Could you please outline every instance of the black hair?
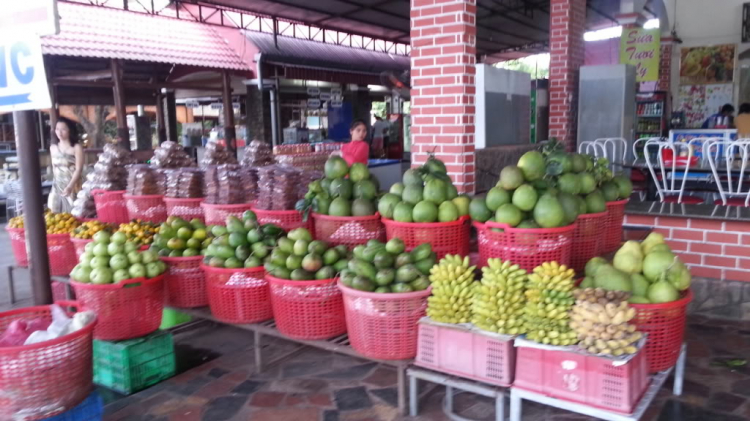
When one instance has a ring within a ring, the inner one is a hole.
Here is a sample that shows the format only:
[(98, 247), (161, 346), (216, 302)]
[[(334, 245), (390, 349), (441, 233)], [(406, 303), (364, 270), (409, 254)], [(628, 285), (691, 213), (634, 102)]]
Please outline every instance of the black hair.
[(750, 103), (744, 103), (740, 105), (739, 110), (739, 114), (741, 114), (750, 113)]
[[(69, 139), (71, 146), (75, 146), (79, 141), (79, 136), (77, 126), (75, 122), (65, 117), (58, 117), (57, 123), (63, 122), (68, 127), (69, 133)], [(57, 144), (59, 141), (56, 134), (52, 138), (53, 144)]]
[(722, 106), (721, 111), (722, 114), (727, 113), (733, 113), (735, 110), (734, 106), (731, 104), (726, 104)]
[(352, 131), (357, 127), (360, 125), (366, 126), (365, 127), (365, 129), (367, 129), (367, 125), (364, 120), (360, 119), (355, 119), (350, 126), (350, 131)]

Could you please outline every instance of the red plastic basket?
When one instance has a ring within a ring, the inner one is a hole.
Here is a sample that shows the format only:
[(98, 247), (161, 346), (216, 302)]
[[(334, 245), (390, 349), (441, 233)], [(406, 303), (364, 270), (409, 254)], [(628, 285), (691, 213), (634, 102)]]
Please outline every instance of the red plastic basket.
[(10, 238), (12, 250), (17, 266), (22, 267), (28, 267), (28, 257), (25, 239), (25, 229), (21, 228), (6, 228)]
[(90, 243), (94, 240), (92, 239), (80, 239), (71, 237), (71, 241), (74, 247), (76, 257), (79, 261), (81, 256), (85, 251), (85, 248), (86, 244)]
[(279, 279), (267, 274), (265, 278), (269, 282), (273, 312), (277, 328), (282, 334), (292, 338), (309, 340), (326, 339), (338, 336), (346, 333), (346, 324), (342, 294), (336, 284), (336, 279), (331, 279), (311, 281), (295, 281)]
[(311, 214), (314, 221), (315, 239), (325, 241), (332, 245), (345, 245), (351, 247), (367, 243), (370, 239), (374, 239), (384, 242), (386, 238), (385, 229), (381, 221), (380, 215), (376, 213), (375, 215), (358, 217), (340, 217), (316, 214)]
[(176, 216), (188, 221), (196, 218), (202, 221), (204, 220), (204, 211), (201, 205), (204, 199), (202, 198), (176, 198), (164, 197), (164, 201), (166, 208), (167, 216)]
[(226, 220), (227, 216), (232, 215), (240, 218), (244, 212), (251, 209), (252, 205), (250, 204), (231, 204), (227, 205), (219, 204), (211, 204), (203, 202), (201, 206), (204, 212), (205, 223), (208, 225), (224, 225)]
[(569, 350), (562, 347), (558, 350), (520, 346), (516, 340), (517, 351), (515, 378), (513, 386), (547, 395), (556, 398), (585, 404), (610, 411), (628, 414), (632, 413), (648, 387), (650, 381), (645, 351), (641, 350), (630, 360), (621, 365), (615, 365), (612, 359)]
[(693, 291), (687, 290), (681, 299), (673, 302), (657, 304), (630, 304), (636, 311), (636, 317), (630, 322), (637, 326), (638, 331), (649, 334), (646, 343), (646, 355), (649, 367), (649, 371), (653, 373), (665, 370), (675, 365), (679, 356), (684, 337), (688, 304), (693, 300)]
[(202, 307), (208, 305), (208, 297), (206, 292), (205, 277), (204, 273), (200, 266), (204, 256), (195, 256), (193, 257), (161, 257), (161, 259), (167, 266), (167, 270), (164, 276), (166, 291), (166, 303), (172, 307), (183, 308), (187, 308)]
[(629, 200), (628, 198), (623, 200), (610, 202), (606, 202), (607, 214), (604, 230), (604, 241), (602, 253), (606, 254), (617, 250), (622, 243), (623, 225), (625, 211), (625, 207)]
[(343, 294), (347, 330), (351, 346), (358, 352), (368, 358), (391, 360), (410, 359), (415, 357), (417, 352), (417, 323), (425, 314), (430, 289), (407, 293), (395, 293), (385, 294), (359, 291), (345, 286), (339, 282), (338, 285)]
[(497, 258), (517, 264), (522, 268), (530, 272), (537, 266), (545, 262), (555, 261), (561, 264), (570, 265), (572, 252), (573, 236), (576, 227), (575, 223), (564, 227), (544, 229), (528, 229), (512, 228), (505, 224), (489, 222), (485, 223), (474, 222), (478, 235), (478, 246), (480, 257), (480, 266), (485, 266), (488, 258)]
[(428, 318), (422, 318), (418, 324), (418, 346), (415, 364), (427, 368), (491, 384), (507, 387), (513, 383), (516, 351), (513, 344), (513, 337), (484, 331), (464, 325), (458, 325), (438, 323)]
[(132, 279), (113, 284), (90, 284), (71, 281), (81, 310), (91, 310), (95, 312), (98, 318), (98, 324), (94, 333), (94, 338), (102, 340), (121, 340), (142, 337), (157, 330), (161, 323), (164, 304), (164, 274), (150, 279), (142, 278)]
[(201, 265), (205, 275), (209, 304), (213, 315), (219, 320), (230, 323), (256, 323), (273, 318), (269, 287), (265, 277), (265, 271), (263, 267), (254, 268), (234, 269), (217, 268)]
[(78, 262), (75, 248), (71, 240), (70, 234), (47, 234), (47, 243), (49, 259), (50, 273), (53, 276), (68, 276)]
[(303, 221), (303, 217), (302, 213), (295, 210), (281, 211), (272, 211), (253, 208), (260, 224), (273, 224), (279, 226), (285, 231), (289, 231), (300, 227), (305, 228), (313, 232), (313, 218), (309, 216), (307, 222)]
[(100, 222), (115, 224), (127, 223), (129, 220), (128, 211), (125, 199), (123, 198), (125, 191), (92, 190), (91, 193), (93, 197), (97, 213), (97, 218)]
[(592, 258), (601, 255), (604, 238), (602, 234), (605, 226), (607, 216), (607, 212), (588, 214), (579, 215), (576, 221), (576, 226), (573, 235), (572, 253), (570, 260), (570, 266), (579, 274), (583, 274), (587, 262)]
[[(6, 347), (0, 349), (0, 419), (7, 420), (29, 421), (44, 419), (57, 415), (73, 408), (84, 400), (92, 390), (93, 367), (92, 354), (92, 334), (96, 324), (96, 320), (79, 330), (56, 339), (26, 346)], [(0, 331), (5, 331), (13, 320), (41, 318), (51, 321), (51, 310), (49, 305), (23, 308), (0, 313)]]
[(138, 219), (155, 223), (161, 223), (166, 221), (167, 215), (166, 206), (162, 195), (150, 195), (136, 196), (125, 194), (122, 196), (125, 199), (129, 220)]
[(387, 239), (399, 238), (405, 242), (407, 252), (424, 243), (431, 243), (433, 251), (437, 254), (438, 259), (442, 259), (447, 254), (469, 256), (469, 243), (470, 231), (469, 218), (465, 216), (456, 221), (439, 223), (406, 223), (398, 222), (382, 217), (382, 221), (385, 226)]

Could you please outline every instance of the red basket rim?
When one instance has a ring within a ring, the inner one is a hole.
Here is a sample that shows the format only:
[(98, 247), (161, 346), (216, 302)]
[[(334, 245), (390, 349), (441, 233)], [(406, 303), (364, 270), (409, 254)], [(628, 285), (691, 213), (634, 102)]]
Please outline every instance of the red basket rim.
[(686, 290), (688, 291), (681, 293), (685, 295), (681, 298), (675, 301), (664, 303), (647, 304), (643, 304), (629, 303), (629, 305), (636, 309), (647, 310), (655, 310), (673, 308), (687, 306), (691, 302), (693, 298), (693, 294), (691, 289)]
[(173, 263), (188, 262), (192, 261), (201, 260), (205, 257), (201, 255), (196, 255), (198, 256), (178, 257), (168, 257), (166, 256), (162, 257), (158, 257), (163, 261), (169, 263)]
[(131, 284), (140, 283), (143, 285), (149, 285), (163, 280), (165, 276), (165, 272), (153, 278), (134, 278), (125, 280), (117, 283), (104, 284), (81, 283), (71, 279), (70, 282), (76, 287), (84, 289), (117, 290), (122, 289)]
[(227, 209), (242, 208), (246, 208), (251, 205), (251, 203), (231, 204), (212, 204), (204, 202), (202, 202), (201, 205), (202, 207), (211, 209), (213, 208), (217, 209), (220, 208)]
[(163, 200), (166, 202), (182, 203), (186, 203), (203, 202), (205, 198), (204, 197), (196, 198), (175, 198), (164, 196)]
[(551, 228), (513, 228), (506, 224), (491, 222), (482, 223), (477, 221), (472, 222), (476, 228), (482, 230), (490, 228), (496, 228), (503, 229), (509, 232), (514, 233), (544, 234), (566, 233), (575, 231), (576, 223), (561, 227)]
[(71, 233), (52, 234), (49, 234), (49, 233), (45, 235), (49, 238), (57, 239), (60, 238), (65, 238), (72, 239), (71, 234)]
[(380, 301), (399, 301), (430, 296), (432, 286), (431, 285), (425, 290), (402, 293), (381, 293), (361, 291), (344, 285), (340, 279), (336, 284), (345, 295), (364, 298), (373, 299)]
[(629, 199), (625, 199), (617, 201), (606, 202), (606, 206), (608, 207), (613, 206), (623, 205), (628, 203), (629, 201)]
[(333, 283), (337, 282), (337, 278), (332, 278), (320, 280), (303, 280), (299, 281), (293, 280), (287, 280), (274, 277), (272, 275), (266, 274), (265, 279), (270, 283), (282, 285), (312, 286), (319, 286)]
[(466, 214), (465, 216), (461, 216), (458, 220), (449, 222), (420, 223), (410, 222), (412, 223), (398, 222), (384, 217), (380, 219), (386, 225), (390, 225), (398, 227), (425, 228), (437, 228), (462, 225), (470, 219)]
[(605, 211), (603, 212), (597, 213), (581, 214), (577, 216), (577, 219), (592, 219), (600, 217), (606, 217), (608, 213)]
[(275, 215), (285, 215), (300, 214), (302, 213), (296, 210), (266, 210), (258, 209), (254, 207), (250, 209), (256, 213), (256, 214)]
[(21, 232), (25, 231), (25, 228), (12, 228), (8, 226), (6, 226), (6, 230), (9, 232)]
[(265, 271), (265, 267), (261, 266), (250, 268), (218, 268), (206, 265), (202, 263), (200, 265), (201, 269), (207, 272), (220, 273), (252, 273), (261, 272)]
[(70, 236), (71, 241), (74, 243), (84, 243), (93, 242), (93, 239), (83, 239), (77, 238)]
[(123, 194), (123, 198), (126, 199), (162, 199), (165, 197), (162, 195), (135, 195)]
[(119, 194), (125, 194), (126, 190), (113, 190), (113, 191), (101, 189), (94, 189), (90, 191), (92, 195)]
[(344, 217), (325, 215), (314, 213), (311, 214), (314, 219), (317, 219), (331, 221), (343, 222), (364, 221), (377, 220), (381, 218), (381, 217), (378, 211), (374, 215), (366, 216), (350, 216)]
[[(0, 347), (0, 355), (32, 350), (52, 346), (57, 345), (88, 334), (92, 332), (97, 322), (96, 314), (91, 322), (81, 329), (57, 338), (29, 345), (14, 346), (6, 347)], [(36, 313), (42, 311), (51, 311), (49, 305), (43, 306), (33, 306), (16, 309), (0, 313), (0, 317), (4, 317), (31, 312)], [(77, 302), (60, 301), (56, 303), (62, 307), (78, 306)]]

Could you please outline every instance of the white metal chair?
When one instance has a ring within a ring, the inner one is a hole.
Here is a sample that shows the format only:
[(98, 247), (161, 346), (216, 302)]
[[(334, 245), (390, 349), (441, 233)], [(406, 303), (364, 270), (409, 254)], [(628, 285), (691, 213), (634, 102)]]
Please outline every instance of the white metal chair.
[(598, 158), (606, 156), (606, 152), (602, 143), (598, 143), (595, 141), (584, 141), (579, 144), (578, 149), (578, 153), (590, 155)]
[[(715, 204), (735, 206), (750, 206), (750, 186), (743, 192), (743, 184), (750, 171), (749, 165), (750, 155), (750, 139), (740, 139), (736, 141), (715, 140), (704, 144), (704, 154), (714, 158), (708, 160), (721, 198), (716, 200)], [(723, 179), (720, 173), (723, 168), (727, 174)], [(735, 176), (737, 169), (739, 173)], [(724, 186), (726, 182), (726, 192)]]
[[(693, 165), (693, 140), (687, 143), (677, 142), (675, 143), (650, 140), (645, 143), (644, 148), (658, 147), (658, 151), (655, 162), (650, 153), (645, 154), (646, 163), (656, 185), (658, 193), (662, 202), (669, 203), (677, 203), (696, 204), (703, 203), (704, 199), (698, 196), (684, 195), (685, 186), (688, 179), (690, 169)], [(665, 150), (671, 150), (672, 154), (671, 161), (665, 159)], [(681, 183), (677, 183), (678, 178), (681, 178)], [(680, 155), (685, 152), (686, 157)], [(681, 164), (680, 161), (684, 161), (684, 165)]]
[(611, 168), (614, 172), (617, 164), (621, 164), (625, 162), (627, 154), (627, 142), (624, 138), (618, 137), (612, 137), (614, 138), (599, 139), (595, 142), (599, 142), (603, 143), (605, 153), (605, 157), (609, 160)]

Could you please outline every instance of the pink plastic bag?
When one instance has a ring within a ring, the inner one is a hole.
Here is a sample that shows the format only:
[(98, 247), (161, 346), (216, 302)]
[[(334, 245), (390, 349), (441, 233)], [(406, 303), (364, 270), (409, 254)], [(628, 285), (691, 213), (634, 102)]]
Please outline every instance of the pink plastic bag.
[(19, 346), (23, 345), (30, 335), (34, 332), (47, 329), (50, 323), (40, 318), (33, 319), (27, 320), (22, 319), (11, 322), (0, 338), (0, 347), (6, 347)]

